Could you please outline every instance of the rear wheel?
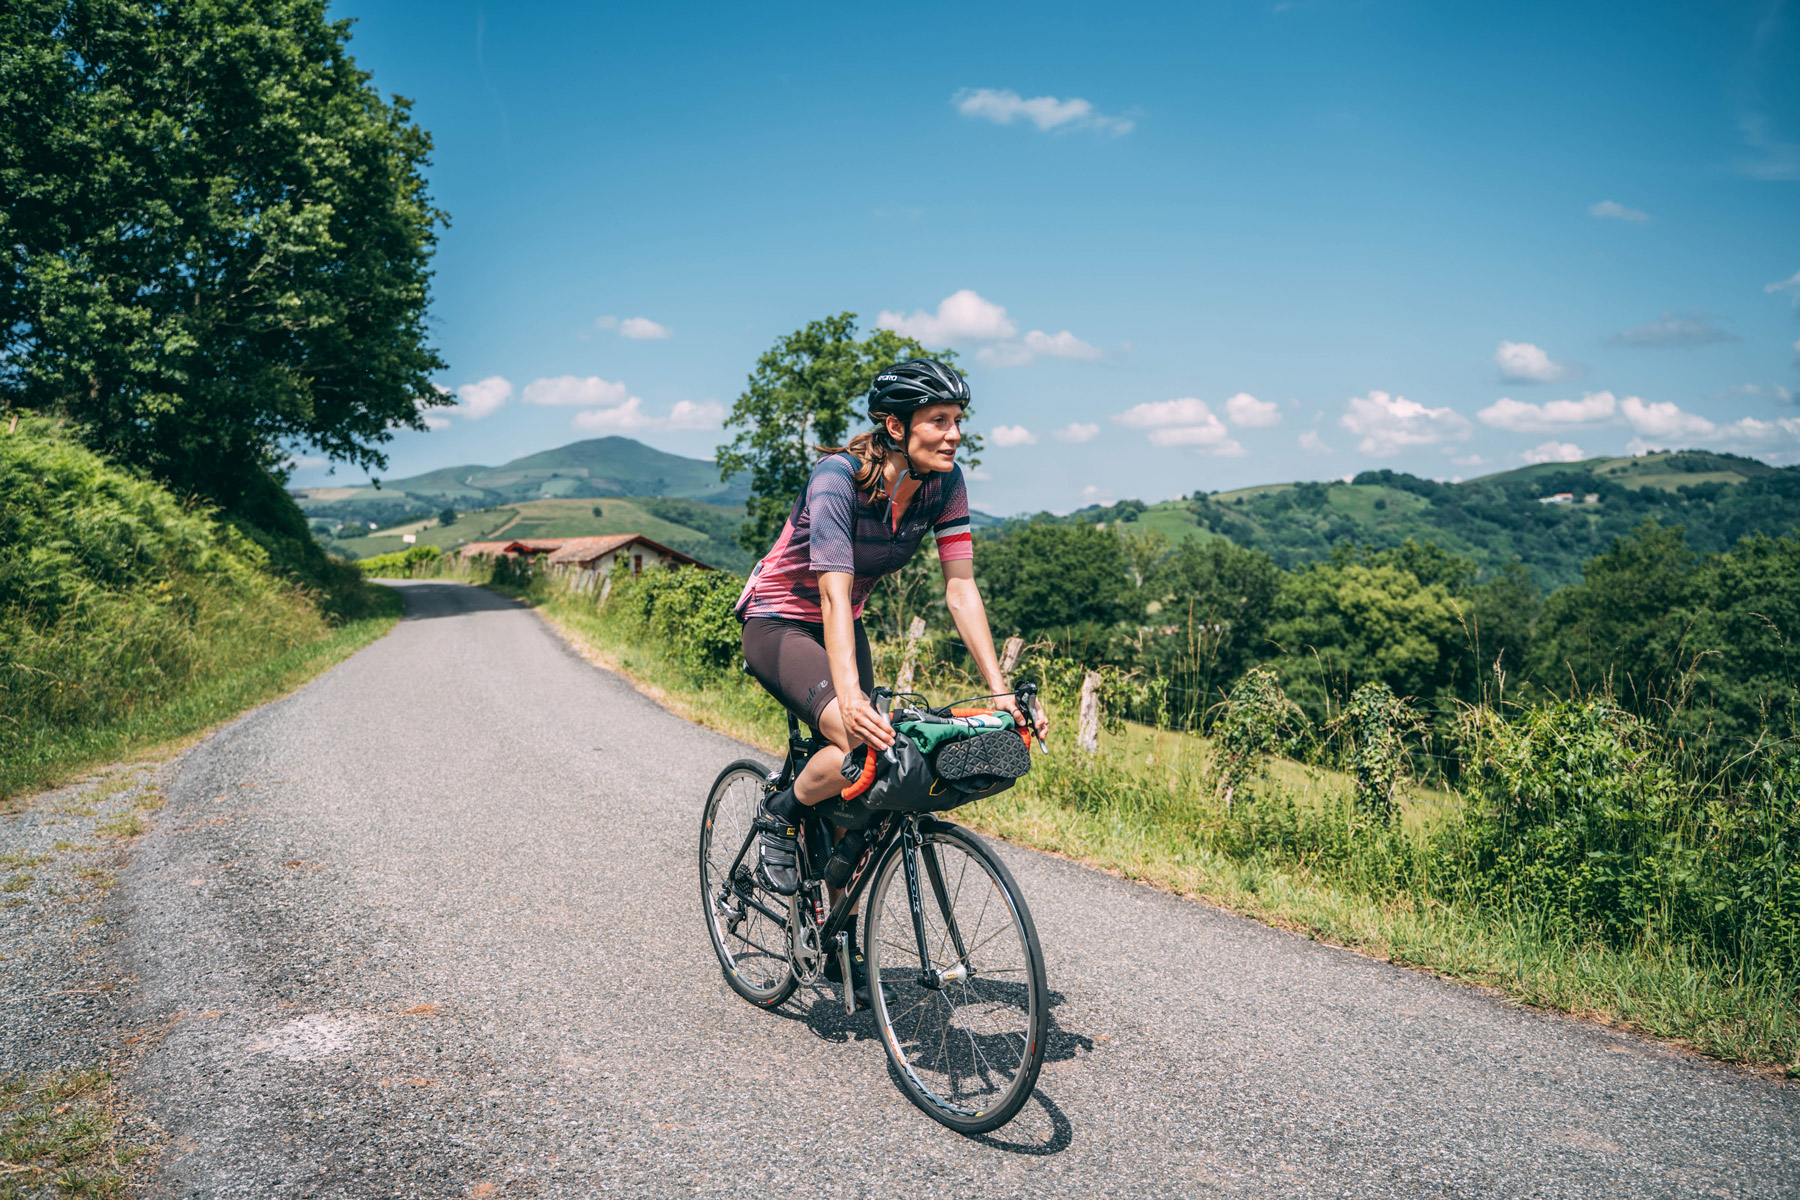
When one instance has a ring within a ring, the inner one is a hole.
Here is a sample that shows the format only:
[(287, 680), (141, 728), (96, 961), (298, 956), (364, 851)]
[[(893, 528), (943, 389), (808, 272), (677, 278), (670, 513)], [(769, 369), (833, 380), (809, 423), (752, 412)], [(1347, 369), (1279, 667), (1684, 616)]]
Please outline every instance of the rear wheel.
[[(878, 868), (867, 905), (865, 943), (876, 1019), (891, 1062), (909, 1099), (933, 1118), (963, 1134), (983, 1134), (1008, 1122), (1030, 1097), (1042, 1063), (1049, 1007), (1042, 955), (1029, 911), (1005, 865), (974, 835), (952, 824), (922, 821), (915, 857), (927, 963), (922, 966), (913, 920), (903, 845), (897, 841)], [(895, 999), (890, 1003), (877, 983), (891, 987)]]
[(747, 758), (731, 763), (716, 779), (705, 805), (699, 846), (700, 891), (708, 932), (728, 984), (742, 997), (762, 1008), (773, 1008), (785, 1002), (799, 986), (788, 958), (785, 916), (790, 902), (759, 887), (755, 880), (758, 847), (752, 841), (740, 859), (739, 852), (749, 837), (766, 784), (766, 768)]

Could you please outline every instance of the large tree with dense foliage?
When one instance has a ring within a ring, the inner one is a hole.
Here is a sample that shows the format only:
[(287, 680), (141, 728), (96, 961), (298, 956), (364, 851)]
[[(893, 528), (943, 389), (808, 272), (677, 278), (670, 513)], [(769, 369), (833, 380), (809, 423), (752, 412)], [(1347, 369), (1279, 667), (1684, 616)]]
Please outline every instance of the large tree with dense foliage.
[(409, 120), (406, 100), (383, 101), (348, 54), (349, 21), (327, 21), (324, 0), (10, 0), (0, 12), (0, 283), (0, 403), (67, 418), (96, 449), (233, 509), (252, 502), (291, 450), (306, 444), (359, 467), (385, 466), (380, 447), (395, 426), (422, 427), (417, 406), (442, 402), (427, 377), (444, 366), (424, 336), (430, 256), (443, 214), (431, 205), (423, 176), (431, 139)]
[[(918, 356), (953, 362), (953, 351), (930, 351), (913, 339), (882, 328), (858, 340), (855, 313), (846, 312), (815, 321), (781, 338), (759, 358), (744, 393), (739, 396), (725, 424), (738, 430), (732, 442), (717, 449), (721, 479), (748, 470), (752, 484), (746, 518), (738, 534), (740, 543), (753, 554), (764, 553), (776, 538), (796, 497), (804, 487), (820, 446), (842, 445), (880, 368)], [(981, 447), (980, 437), (966, 432), (960, 456), (972, 466)]]
[(1123, 547), (1116, 533), (1091, 526), (1034, 522), (1001, 539), (981, 540), (976, 547), (975, 567), (992, 625), (997, 634), (1052, 638), (1074, 649), (1104, 647), (1110, 627), (1129, 614), (1131, 590)]

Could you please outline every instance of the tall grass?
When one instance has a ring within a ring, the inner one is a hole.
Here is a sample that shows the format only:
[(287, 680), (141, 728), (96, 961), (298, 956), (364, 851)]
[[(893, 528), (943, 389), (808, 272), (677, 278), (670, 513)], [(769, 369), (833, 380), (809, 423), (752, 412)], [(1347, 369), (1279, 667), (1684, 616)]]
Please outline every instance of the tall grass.
[[(1460, 793), (1403, 792), (1401, 819), (1391, 820), (1356, 802), (1354, 780), (1336, 770), (1271, 757), (1235, 782), (1227, 799), (1212, 741), (1197, 735), (1117, 726), (1095, 756), (1074, 751), (1067, 721), (1075, 709), (1072, 679), (1049, 685), (1046, 696), (1063, 733), (1017, 788), (958, 811), (959, 820), (1011, 840), (1063, 854), (1317, 937), (1503, 990), (1523, 1001), (1638, 1028), (1735, 1062), (1793, 1068), (1800, 1054), (1795, 954), (1800, 923), (1800, 770), (1789, 746), (1772, 744), (1757, 761), (1711, 780), (1675, 769), (1656, 732), (1597, 700), (1508, 713), (1474, 709), (1460, 732), (1464, 775)], [(592, 648), (697, 720), (780, 752), (786, 727), (780, 709), (736, 668), (735, 580), (691, 572), (652, 572), (615, 585), (605, 603), (541, 577), (515, 576), (506, 584)], [(981, 690), (949, 657), (927, 657), (920, 689), (940, 700)], [(877, 644), (877, 676), (892, 678), (902, 650)]]
[(393, 603), (376, 601), (386, 611), (334, 629), (310, 594), (272, 570), (266, 549), (207, 510), (183, 505), (159, 485), (117, 469), (40, 421), (0, 433), (0, 795), (53, 782), (61, 774), (157, 736), (180, 736), (224, 715), (230, 704), (266, 694), (268, 687), (320, 653), (352, 645), (392, 622)]

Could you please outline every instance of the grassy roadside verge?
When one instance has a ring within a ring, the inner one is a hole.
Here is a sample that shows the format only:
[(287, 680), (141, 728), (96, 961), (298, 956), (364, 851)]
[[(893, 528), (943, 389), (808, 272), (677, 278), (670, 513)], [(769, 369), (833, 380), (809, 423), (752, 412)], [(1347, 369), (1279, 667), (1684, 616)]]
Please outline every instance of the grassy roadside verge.
[(289, 645), (270, 655), (251, 642), (216, 648), (224, 665), (165, 702), (146, 704), (113, 721), (98, 725), (49, 729), (0, 762), (0, 812), (7, 811), (9, 797), (58, 785), (97, 765), (131, 757), (153, 757), (178, 748), (222, 722), (293, 689), (387, 633), (398, 620), (404, 605), (398, 592), (378, 585), (368, 585), (376, 605), (375, 614), (325, 629), (321, 637)]
[[(1217, 808), (1190, 786), (1199, 763), (1160, 761), (1141, 733), (1114, 740), (1092, 764), (1064, 757), (1043, 763), (1018, 789), (957, 811), (957, 820), (992, 836), (1057, 854), (1335, 945), (1501, 992), (1517, 1001), (1636, 1031), (1763, 1071), (1800, 1075), (1800, 1004), (1782, 981), (1747, 978), (1671, 943), (1622, 949), (1554, 930), (1528, 908), (1453, 906), (1411, 896), (1366, 894), (1313, 868), (1305, 857), (1240, 844), (1224, 851)], [(746, 677), (693, 671), (639, 626), (595, 610), (590, 600), (554, 593), (527, 596), (554, 627), (591, 660), (626, 675), (643, 691), (687, 719), (780, 754), (786, 727), (781, 710)], [(1296, 777), (1310, 773), (1298, 764), (1279, 763), (1276, 770)], [(1198, 739), (1190, 739), (1178, 755), (1205, 753)], [(1336, 803), (1327, 780), (1317, 799), (1322, 806)], [(1117, 784), (1096, 790), (1095, 775)]]

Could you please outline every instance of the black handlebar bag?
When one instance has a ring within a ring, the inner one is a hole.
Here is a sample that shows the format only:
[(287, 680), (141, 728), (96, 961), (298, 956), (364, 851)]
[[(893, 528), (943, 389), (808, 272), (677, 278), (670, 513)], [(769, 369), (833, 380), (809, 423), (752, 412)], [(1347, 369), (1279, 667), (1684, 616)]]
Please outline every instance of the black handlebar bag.
[(834, 823), (858, 829), (883, 812), (943, 812), (1006, 790), (1030, 770), (1030, 753), (1019, 733), (1010, 729), (994, 730), (943, 742), (927, 753), (905, 732), (904, 723), (896, 723), (897, 736), (891, 748), (876, 754), (870, 769), (866, 748), (851, 753), (847, 768), (858, 768), (858, 783), (863, 770), (875, 770), (875, 782), (853, 799), (841, 799), (821, 805), (821, 814)]

